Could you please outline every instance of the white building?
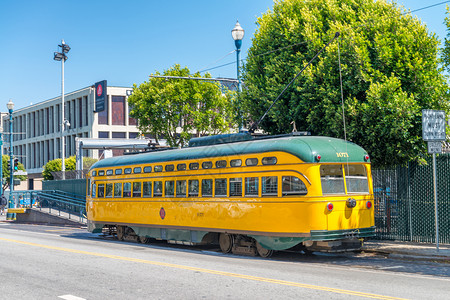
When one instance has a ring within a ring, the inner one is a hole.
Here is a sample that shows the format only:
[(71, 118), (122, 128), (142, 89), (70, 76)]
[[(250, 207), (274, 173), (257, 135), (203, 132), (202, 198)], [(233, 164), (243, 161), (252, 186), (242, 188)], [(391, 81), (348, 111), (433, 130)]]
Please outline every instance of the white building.
[[(105, 111), (95, 112), (95, 87), (93, 85), (64, 95), (65, 106), (64, 110), (65, 118), (71, 124), (64, 129), (65, 145), (65, 158), (75, 155), (75, 137), (114, 139), (135, 139), (139, 134), (135, 119), (129, 117), (129, 111), (127, 91), (131, 91), (130, 87), (107, 87), (107, 100), (105, 104)], [(20, 189), (41, 189), (43, 166), (49, 161), (61, 157), (61, 96), (34, 104), (24, 108), (14, 109), (13, 114), (13, 153), (25, 167), (28, 174), (28, 181), (26, 186), (21, 185)], [(3, 135), (3, 154), (9, 154), (9, 115), (2, 113)], [(84, 150), (83, 156), (98, 158), (101, 154), (102, 150)], [(114, 150), (116, 156), (122, 150)]]

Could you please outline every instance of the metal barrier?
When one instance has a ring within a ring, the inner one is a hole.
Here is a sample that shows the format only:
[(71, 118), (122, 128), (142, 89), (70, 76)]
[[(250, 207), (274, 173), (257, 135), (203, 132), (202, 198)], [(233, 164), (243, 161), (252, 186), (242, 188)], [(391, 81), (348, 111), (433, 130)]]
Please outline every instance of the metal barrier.
[(64, 216), (70, 219), (74, 217), (79, 218), (80, 223), (81, 222), (86, 219), (86, 197), (57, 190), (44, 190), (42, 191), (13, 191), (12, 193), (14, 206), (17, 208), (37, 208), (42, 211), (48, 209), (48, 212), (56, 211), (59, 216)]
[[(428, 165), (420, 165), (416, 163), (409, 163), (408, 166), (381, 170), (372, 170), (373, 178), (375, 205), (375, 220), (377, 239), (435, 243), (435, 209), (433, 195), (432, 166), (431, 158), (428, 158)], [(438, 155), (437, 160), (438, 213), (439, 219), (439, 232), (440, 242), (450, 244), (450, 155)]]

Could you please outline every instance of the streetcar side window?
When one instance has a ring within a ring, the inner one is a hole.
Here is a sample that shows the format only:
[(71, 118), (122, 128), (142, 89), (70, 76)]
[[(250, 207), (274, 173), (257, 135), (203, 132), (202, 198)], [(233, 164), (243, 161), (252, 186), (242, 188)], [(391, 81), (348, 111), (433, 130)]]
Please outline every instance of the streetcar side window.
[(114, 170), (110, 169), (106, 171), (106, 175), (108, 176), (113, 175), (113, 171)]
[(199, 163), (195, 162), (196, 163), (190, 163), (189, 165), (189, 169), (192, 170), (198, 170), (199, 168)]
[(141, 197), (141, 182), (133, 182), (133, 197)]
[(165, 197), (173, 197), (174, 195), (174, 181), (165, 181)]
[(152, 167), (151, 166), (147, 166), (145, 167), (144, 168), (144, 173), (151, 173), (152, 169)]
[(211, 197), (212, 195), (213, 186), (213, 182), (212, 179), (203, 179), (202, 182), (202, 196), (205, 197)]
[(153, 196), (156, 197), (160, 197), (162, 196), (163, 186), (162, 181), (155, 181), (154, 184), (154, 192)]
[(320, 165), (320, 171), (322, 190), (322, 194), (345, 194), (344, 180), (343, 173), (342, 165)]
[(91, 179), (88, 179), (87, 190), (87, 194), (88, 196), (91, 195)]
[(112, 183), (108, 183), (107, 182), (106, 187), (105, 197), (112, 197), (113, 195), (113, 185)]
[(162, 172), (163, 168), (163, 166), (162, 165), (158, 165), (154, 167), (154, 172)]
[(264, 157), (262, 160), (262, 164), (265, 165), (273, 165), (277, 163), (277, 158), (275, 157)]
[(137, 174), (142, 172), (142, 168), (140, 167), (136, 167), (133, 169), (133, 173)]
[(242, 164), (242, 160), (240, 159), (234, 159), (230, 161), (230, 166), (233, 167), (240, 167)]
[(92, 197), (94, 197), (95, 199), (96, 195), (96, 185), (94, 182), (92, 185), (92, 191), (91, 189), (92, 193)]
[(182, 171), (186, 170), (186, 164), (182, 163), (184, 164), (177, 164), (177, 171)]
[(259, 182), (258, 177), (247, 177), (249, 178), (245, 178), (245, 195), (248, 196), (258, 196), (259, 194)]
[(172, 164), (167, 165), (165, 167), (165, 171), (169, 172), (170, 171), (174, 171), (174, 165)]
[(142, 185), (143, 185), (143, 197), (151, 197), (152, 193), (152, 182), (148, 181), (144, 181)]
[(93, 171), (92, 174), (92, 176), (97, 176), (97, 171)]
[(212, 163), (211, 161), (207, 161), (202, 163), (202, 168), (205, 169), (211, 169), (212, 167)]
[(197, 180), (189, 180), (188, 183), (188, 196), (191, 197), (197, 197), (199, 194), (199, 181)]
[(256, 166), (258, 163), (258, 159), (256, 158), (247, 158), (245, 162), (246, 166)]
[(104, 176), (105, 172), (104, 170), (100, 170), (98, 173), (99, 176)]
[(225, 168), (227, 165), (227, 161), (225, 160), (218, 160), (220, 161), (216, 161), (215, 166), (216, 164), (216, 168)]
[(121, 175), (122, 173), (122, 169), (116, 169), (115, 171), (115, 175)]
[(124, 173), (127, 174), (131, 174), (132, 173), (132, 169), (130, 168), (125, 168)]
[(278, 177), (276, 176), (269, 176), (265, 177), (262, 177), (261, 181), (262, 183), (262, 193), (263, 197), (265, 195), (271, 196), (279, 194), (278, 193)]
[(308, 191), (307, 190), (306, 186), (300, 178), (293, 176), (283, 176), (282, 179), (282, 194), (283, 196), (290, 195), (306, 195)]
[(186, 182), (185, 180), (179, 181), (177, 179), (176, 184), (176, 197), (186, 197)]
[(105, 185), (103, 184), (99, 184), (98, 187), (98, 196), (99, 198), (103, 198), (104, 196), (105, 189)]
[(367, 177), (366, 168), (362, 165), (345, 165), (345, 177), (347, 189), (347, 193), (369, 193), (368, 179)]
[(242, 178), (230, 178), (229, 184), (230, 188), (230, 197), (233, 196), (242, 196)]
[(114, 186), (114, 197), (122, 197), (122, 183), (115, 183)]
[(226, 197), (227, 195), (227, 179), (215, 179), (215, 197)]
[(131, 182), (125, 182), (123, 186), (123, 197), (131, 197)]

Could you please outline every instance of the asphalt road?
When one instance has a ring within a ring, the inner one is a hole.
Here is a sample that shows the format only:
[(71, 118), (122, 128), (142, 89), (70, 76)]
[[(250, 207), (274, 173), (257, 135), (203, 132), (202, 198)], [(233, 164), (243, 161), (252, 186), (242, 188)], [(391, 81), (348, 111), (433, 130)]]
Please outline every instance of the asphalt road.
[(0, 226), (0, 299), (65, 299), (70, 300), (93, 299), (324, 299), (355, 299), (359, 298), (384, 299), (450, 299), (450, 264), (394, 260), (379, 256), (364, 254), (317, 254), (310, 256), (290, 252), (278, 253), (269, 259), (222, 254), (217, 248), (168, 245), (162, 242), (144, 245), (135, 243), (121, 242), (89, 233), (82, 229), (35, 225), (21, 225), (2, 222)]

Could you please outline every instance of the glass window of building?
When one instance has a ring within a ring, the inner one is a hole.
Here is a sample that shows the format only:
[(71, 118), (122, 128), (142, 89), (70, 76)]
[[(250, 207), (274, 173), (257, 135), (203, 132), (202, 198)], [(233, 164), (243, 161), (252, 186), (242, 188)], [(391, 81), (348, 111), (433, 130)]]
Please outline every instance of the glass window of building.
[[(129, 117), (128, 122), (129, 125), (137, 125), (137, 122), (135, 118)], [(129, 106), (129, 112), (133, 109), (131, 108), (133, 107)]]
[(125, 109), (125, 96), (112, 96), (111, 98), (111, 102), (112, 108), (111, 106), (112, 112), (112, 125), (125, 125), (125, 116), (126, 118)]
[(104, 105), (104, 110), (99, 112), (98, 113), (98, 124), (101, 125), (109, 125), (108, 122), (108, 101), (107, 97), (106, 97)]

